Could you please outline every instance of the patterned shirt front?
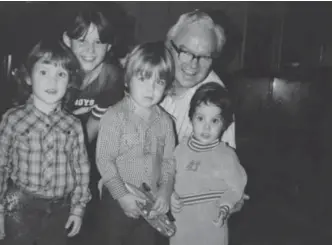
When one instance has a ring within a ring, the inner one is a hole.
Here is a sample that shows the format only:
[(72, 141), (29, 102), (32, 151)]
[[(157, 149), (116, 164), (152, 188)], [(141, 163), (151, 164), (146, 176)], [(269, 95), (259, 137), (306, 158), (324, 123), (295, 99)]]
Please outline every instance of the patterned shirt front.
[(53, 112), (47, 115), (37, 109), (30, 98), (25, 105), (13, 108), (6, 112), (3, 117), (0, 127), (0, 204), (3, 204), (4, 196), (7, 189), (7, 179), (11, 178), (15, 185), (24, 190), (35, 195), (47, 198), (60, 198), (71, 195), (71, 214), (82, 216), (87, 202), (91, 199), (89, 188), (88, 189), (90, 167), (84, 142), (83, 130), (80, 121), (72, 115), (62, 110), (60, 106), (56, 108)]
[(124, 182), (130, 183), (138, 187), (145, 182), (155, 191), (159, 185), (166, 183), (172, 175), (173, 164), (172, 155), (175, 144), (175, 136), (171, 119), (167, 113), (162, 110), (157, 106), (153, 107), (149, 122), (145, 122), (142, 118), (135, 113), (135, 104), (129, 96), (127, 96), (114, 106), (109, 108), (105, 115), (101, 118), (99, 135), (97, 145), (97, 165), (102, 177), (102, 182), (110, 191), (113, 198), (118, 199), (128, 193), (126, 188)]

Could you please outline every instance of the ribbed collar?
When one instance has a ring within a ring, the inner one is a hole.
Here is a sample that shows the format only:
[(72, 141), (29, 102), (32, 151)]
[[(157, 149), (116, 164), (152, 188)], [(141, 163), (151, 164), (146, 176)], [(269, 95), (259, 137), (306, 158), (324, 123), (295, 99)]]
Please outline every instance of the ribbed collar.
[(198, 152), (205, 152), (210, 150), (214, 148), (220, 144), (220, 140), (218, 139), (217, 139), (209, 144), (204, 144), (200, 143), (192, 134), (188, 140), (188, 147), (192, 150)]

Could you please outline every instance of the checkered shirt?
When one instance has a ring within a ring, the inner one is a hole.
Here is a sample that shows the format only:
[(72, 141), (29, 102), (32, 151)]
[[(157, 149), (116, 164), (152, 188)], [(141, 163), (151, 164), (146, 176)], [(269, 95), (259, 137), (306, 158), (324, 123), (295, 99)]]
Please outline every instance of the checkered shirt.
[(151, 117), (148, 123), (135, 114), (135, 107), (134, 103), (128, 95), (124, 99), (109, 109), (102, 118), (100, 124), (100, 128), (97, 145), (97, 165), (101, 175), (103, 184), (108, 188), (112, 196), (117, 199), (129, 193), (124, 185), (124, 181), (130, 183), (138, 187), (144, 182), (148, 184), (152, 190), (156, 190), (158, 185), (163, 185), (172, 177), (173, 167), (172, 155), (175, 144), (175, 136), (172, 121), (168, 114), (157, 106), (153, 106)]
[(41, 113), (33, 104), (31, 97), (26, 104), (9, 110), (4, 114), (0, 127), (0, 209), (2, 208), (5, 193), (7, 189), (7, 179), (11, 178), (15, 185), (30, 193), (46, 198), (60, 198), (71, 195), (71, 214), (82, 216), (87, 202), (92, 198), (88, 187), (90, 166), (87, 155), (84, 139), (83, 130), (80, 122), (77, 118), (62, 110), (60, 106), (48, 115)]

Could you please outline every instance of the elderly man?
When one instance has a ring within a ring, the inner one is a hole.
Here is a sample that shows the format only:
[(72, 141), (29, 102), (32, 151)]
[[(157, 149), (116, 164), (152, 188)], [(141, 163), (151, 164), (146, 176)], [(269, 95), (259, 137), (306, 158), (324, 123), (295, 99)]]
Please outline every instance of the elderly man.
[[(220, 54), (226, 39), (223, 28), (213, 22), (209, 15), (196, 9), (195, 11), (181, 15), (176, 24), (169, 29), (166, 39), (166, 44), (170, 49), (173, 54), (175, 65), (175, 78), (174, 85), (172, 89), (162, 102), (161, 105), (166, 111), (172, 115), (176, 125), (176, 130), (178, 137), (178, 141), (181, 141), (183, 137), (188, 136), (192, 133), (192, 126), (189, 119), (188, 113), (191, 99), (198, 87), (205, 83), (212, 82), (218, 83), (225, 87), (223, 83), (212, 69), (213, 58)], [(235, 137), (235, 124), (233, 122), (224, 133), (221, 140), (225, 142), (231, 147), (236, 148)], [(243, 207), (244, 201), (249, 199), (249, 195), (244, 195), (241, 201), (231, 211), (232, 213), (240, 211)]]
[[(224, 84), (212, 69), (213, 58), (217, 57), (220, 54), (226, 39), (224, 34), (224, 30), (218, 25), (214, 23), (210, 16), (203, 12), (196, 10), (195, 11), (181, 15), (176, 24), (170, 28), (166, 38), (166, 44), (172, 51), (175, 63), (175, 80), (174, 87), (161, 103), (161, 105), (166, 111), (172, 115), (175, 121), (179, 142), (185, 136), (189, 136), (192, 131), (192, 127), (188, 115), (190, 101), (197, 88), (203, 84), (209, 82), (215, 82), (224, 86)], [(222, 141), (226, 142), (230, 146), (236, 148), (235, 139), (235, 126), (233, 122), (222, 136)]]

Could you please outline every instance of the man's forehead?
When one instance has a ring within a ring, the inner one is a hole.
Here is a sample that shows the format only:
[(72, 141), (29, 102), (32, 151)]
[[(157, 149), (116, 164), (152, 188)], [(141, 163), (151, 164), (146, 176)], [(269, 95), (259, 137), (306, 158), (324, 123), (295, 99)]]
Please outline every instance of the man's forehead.
[(200, 24), (196, 23), (194, 23), (183, 27), (179, 30), (177, 35), (174, 39), (179, 41), (184, 40), (195, 38), (195, 39), (207, 42), (211, 45), (215, 45), (215, 38), (216, 40), (215, 34), (211, 28), (209, 28), (205, 25)]

